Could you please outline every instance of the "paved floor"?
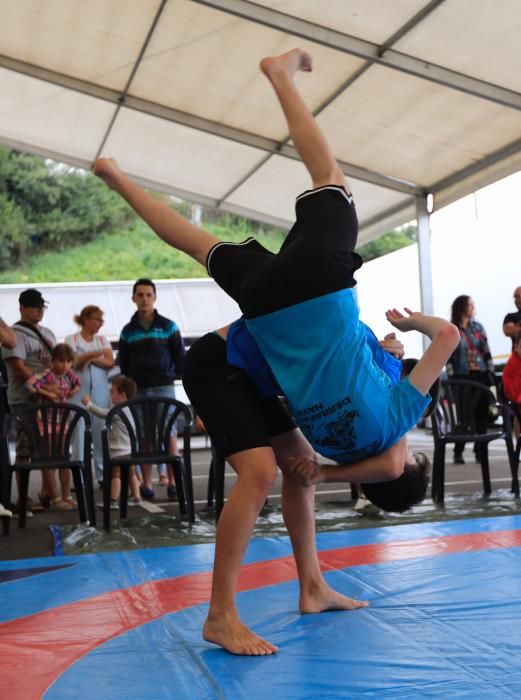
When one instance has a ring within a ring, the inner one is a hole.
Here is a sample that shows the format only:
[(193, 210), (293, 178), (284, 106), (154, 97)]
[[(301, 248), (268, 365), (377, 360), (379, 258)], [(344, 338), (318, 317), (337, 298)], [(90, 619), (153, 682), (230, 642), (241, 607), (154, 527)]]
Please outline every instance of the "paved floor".
[[(13, 519), (9, 537), (0, 536), (0, 560), (6, 560), (49, 556), (53, 554), (54, 542), (50, 529), (51, 525), (67, 526), (77, 523), (77, 512), (57, 513), (48, 511), (33, 515), (24, 530), (19, 530), (17, 520)], [(451, 517), (451, 496), (462, 494), (480, 496), (482, 484), (480, 466), (473, 461), (473, 452), (470, 445), (466, 451), (467, 464), (453, 466), (450, 451), (446, 474), (446, 487), (447, 501), (445, 517)], [(498, 441), (490, 445), (490, 461), (493, 492), (501, 492), (503, 500), (502, 509), (509, 513), (521, 511), (521, 504), (513, 499), (508, 492), (510, 484), (509, 468), (504, 443)], [(206, 497), (210, 452), (203, 438), (195, 438), (193, 453), (193, 467), (196, 510), (203, 510), (206, 506)], [(320, 485), (317, 490), (317, 500), (322, 510), (327, 509), (327, 503), (334, 502), (336, 506), (345, 502), (346, 507), (352, 509), (350, 484), (339, 483)], [(130, 509), (129, 520), (151, 513), (177, 514), (177, 505), (167, 501), (164, 487), (157, 486), (155, 501)], [(423, 451), (432, 457), (432, 437), (423, 430), (414, 430), (409, 439), (413, 451)], [(270, 506), (276, 508), (280, 502), (280, 487), (281, 481), (280, 476), (269, 499)], [(36, 500), (40, 484), (39, 472), (31, 476), (30, 496)], [(226, 477), (226, 490), (230, 490), (235, 477), (234, 472), (227, 466)], [(457, 517), (461, 517), (461, 502), (453, 507), (458, 508)], [(476, 509), (468, 515), (476, 515)]]

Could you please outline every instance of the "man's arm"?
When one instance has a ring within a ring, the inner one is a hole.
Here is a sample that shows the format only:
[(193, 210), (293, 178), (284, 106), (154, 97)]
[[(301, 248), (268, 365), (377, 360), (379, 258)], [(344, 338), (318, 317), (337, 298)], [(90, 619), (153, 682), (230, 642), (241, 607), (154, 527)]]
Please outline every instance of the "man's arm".
[(399, 477), (403, 472), (408, 455), (407, 440), (404, 436), (400, 441), (380, 454), (372, 456), (351, 464), (339, 465), (322, 465), (313, 460), (298, 458), (290, 458), (288, 468), (290, 473), (307, 486), (325, 482), (376, 483), (393, 480)]
[(521, 325), (515, 323), (511, 321), (506, 321), (503, 325), (503, 331), (504, 335), (510, 338), (514, 338), (517, 332), (521, 331)]
[(0, 345), (5, 347), (11, 349), (15, 348), (17, 344), (17, 339), (15, 331), (11, 328), (0, 318)]
[(432, 341), (426, 351), (408, 377), (410, 382), (421, 394), (425, 395), (439, 376), (449, 358), (460, 342), (460, 334), (458, 328), (453, 324), (445, 319), (427, 315), (405, 308), (407, 317), (396, 309), (387, 310), (386, 316), (390, 323), (399, 330), (404, 331), (416, 330), (428, 336)]

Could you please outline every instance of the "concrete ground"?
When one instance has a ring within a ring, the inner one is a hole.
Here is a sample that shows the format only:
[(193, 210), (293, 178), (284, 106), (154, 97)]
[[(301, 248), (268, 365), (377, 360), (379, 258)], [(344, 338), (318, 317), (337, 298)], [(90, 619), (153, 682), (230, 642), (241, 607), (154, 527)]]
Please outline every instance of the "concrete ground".
[[(6, 537), (0, 535), (0, 560), (6, 560), (52, 556), (54, 544), (50, 525), (68, 526), (78, 523), (78, 512), (59, 513), (46, 511), (28, 519), (26, 529), (18, 529), (18, 520), (13, 517), (10, 535)], [(449, 449), (446, 470), (446, 493), (447, 503), (444, 516), (451, 517), (450, 506), (451, 496), (462, 494), (479, 496), (482, 490), (480, 466), (474, 462), (472, 448), (468, 446), (465, 453), (466, 465), (452, 465), (452, 454)], [(521, 511), (521, 503), (514, 500), (508, 492), (510, 485), (510, 474), (505, 445), (501, 440), (490, 445), (490, 465), (493, 491), (501, 490), (507, 503), (509, 513)], [(210, 460), (210, 451), (204, 438), (194, 438), (192, 455), (196, 511), (206, 508), (206, 493)], [(157, 486), (155, 501), (130, 509), (129, 520), (149, 513), (178, 514), (177, 504), (168, 502), (164, 487)], [(345, 500), (346, 508), (352, 508), (351, 489), (348, 483), (320, 485), (317, 490), (317, 501), (324, 503), (333, 502), (337, 505)], [(409, 440), (413, 451), (422, 451), (432, 457), (432, 437), (424, 430), (411, 431)], [(35, 501), (40, 487), (40, 472), (35, 472), (31, 475), (30, 495)], [(280, 503), (280, 488), (281, 480), (279, 476), (274, 490), (269, 499), (270, 506), (275, 507)], [(234, 472), (227, 466), (226, 477), (226, 490), (230, 490), (235, 477)], [(96, 491), (97, 501), (101, 500), (100, 493)], [(101, 511), (99, 511), (98, 528), (101, 521)]]

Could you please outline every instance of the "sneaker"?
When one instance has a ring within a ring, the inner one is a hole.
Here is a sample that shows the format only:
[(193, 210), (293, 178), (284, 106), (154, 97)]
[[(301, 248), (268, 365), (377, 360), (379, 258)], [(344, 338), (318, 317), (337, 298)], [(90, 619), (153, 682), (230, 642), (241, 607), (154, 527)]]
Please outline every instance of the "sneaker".
[(73, 510), (77, 510), (78, 506), (77, 502), (75, 500), (72, 496), (70, 496), (65, 499), (64, 500), (71, 505), (71, 506)]
[(7, 517), (12, 518), (13, 514), (11, 510), (9, 510), (3, 506), (4, 505), (0, 503), (0, 517)]
[(155, 496), (154, 490), (150, 488), (143, 486), (140, 487), (140, 492), (143, 499), (148, 500), (153, 500)]
[[(9, 505), (9, 509), (12, 513), (13, 517), (19, 517), (19, 504), (10, 503)], [(26, 518), (32, 518), (33, 516), (33, 512), (27, 509), (26, 514)]]
[(379, 513), (381, 509), (376, 506), (363, 495), (360, 495), (357, 499), (353, 507), (355, 511), (367, 515), (375, 515)]
[(128, 505), (131, 506), (137, 506), (142, 504), (142, 499), (139, 497), (131, 497), (128, 502)]
[(61, 498), (57, 498), (52, 500), (51, 499), (50, 510), (55, 512), (66, 511), (72, 511), (73, 509), (72, 504)]
[(119, 510), (119, 503), (117, 500), (111, 499), (110, 506), (110, 510)]
[(176, 487), (172, 485), (168, 485), (167, 488), (167, 496), (169, 501), (177, 501), (178, 497)]
[(454, 456), (453, 460), (454, 464), (465, 464), (465, 461), (462, 455), (454, 455)]

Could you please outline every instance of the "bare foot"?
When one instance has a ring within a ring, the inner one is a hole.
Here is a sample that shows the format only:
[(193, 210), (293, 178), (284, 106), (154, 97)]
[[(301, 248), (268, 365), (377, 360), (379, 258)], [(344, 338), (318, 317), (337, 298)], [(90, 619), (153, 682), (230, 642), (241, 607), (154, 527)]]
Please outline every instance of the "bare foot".
[(308, 591), (301, 591), (299, 604), (300, 612), (306, 614), (318, 613), (329, 610), (352, 610), (369, 606), (368, 601), (362, 601), (350, 598), (331, 589), (325, 582), (318, 587)]
[(115, 188), (117, 180), (121, 173), (116, 161), (111, 158), (98, 158), (94, 164), (92, 170), (94, 175), (105, 181), (105, 182), (110, 188)]
[(248, 628), (237, 618), (224, 617), (217, 619), (208, 617), (205, 622), (202, 635), (205, 640), (211, 642), (220, 646), (230, 653), (238, 655), (246, 655), (257, 656), (270, 655), (278, 651), (278, 648), (257, 635)]
[(259, 65), (261, 70), (268, 78), (272, 82), (278, 76), (284, 74), (290, 78), (298, 71), (312, 72), (312, 57), (306, 52), (297, 48), (280, 55), (272, 57), (267, 57), (261, 60)]

